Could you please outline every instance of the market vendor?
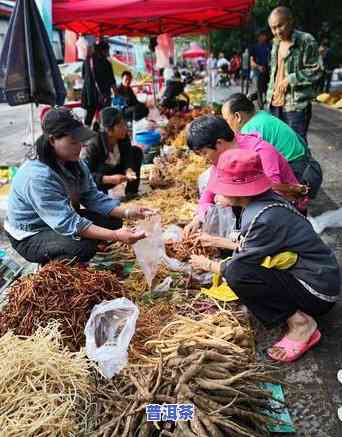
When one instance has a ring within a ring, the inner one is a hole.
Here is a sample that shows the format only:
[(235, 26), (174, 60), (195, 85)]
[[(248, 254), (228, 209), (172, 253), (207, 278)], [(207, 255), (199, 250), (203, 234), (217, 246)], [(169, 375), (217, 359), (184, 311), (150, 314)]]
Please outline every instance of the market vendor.
[(72, 112), (62, 108), (49, 110), (42, 123), (43, 134), (36, 142), (37, 158), (24, 163), (13, 179), (8, 202), (8, 212), (4, 226), (11, 244), (16, 251), (28, 261), (43, 264), (55, 259), (66, 259), (87, 262), (94, 256), (100, 241), (119, 241), (130, 245), (141, 239), (146, 235), (122, 227), (122, 217), (141, 218), (151, 214), (151, 210), (132, 207), (128, 209), (119, 206), (119, 200), (109, 197), (98, 190), (86, 164), (79, 160), (82, 143), (90, 138), (94, 133), (73, 117)]
[(256, 112), (253, 102), (241, 93), (237, 93), (230, 96), (223, 106), (222, 111), (223, 116), (231, 128), (236, 132), (241, 132), (242, 134), (259, 133), (264, 140), (271, 144), (286, 158), (299, 182), (310, 186), (309, 197), (315, 197), (322, 183), (322, 179), (317, 162), (312, 167), (312, 161), (310, 161), (310, 152), (308, 146), (302, 137), (295, 132), (290, 126), (278, 118), (265, 111)]
[(82, 158), (84, 158), (92, 174), (98, 188), (105, 192), (119, 184), (127, 181), (125, 191), (127, 199), (134, 198), (138, 193), (140, 181), (140, 172), (143, 156), (142, 150), (138, 147), (132, 146), (128, 133), (127, 127), (122, 113), (118, 110), (110, 107), (102, 109), (100, 118), (101, 128), (100, 132), (87, 142), (87, 146), (82, 153)]
[(120, 97), (124, 100), (126, 106), (123, 111), (124, 112), (124, 116), (127, 121), (131, 121), (134, 119), (134, 115), (136, 111), (140, 112), (144, 109), (140, 108), (143, 106), (147, 109), (145, 105), (138, 100), (131, 86), (132, 81), (133, 77), (131, 71), (124, 71), (122, 74), (122, 81), (120, 86), (118, 87), (116, 95)]
[[(215, 116), (203, 116), (194, 120), (189, 126), (187, 134), (187, 140), (189, 148), (207, 159), (213, 166), (211, 172), (215, 172), (217, 163), (221, 154), (230, 149), (240, 148), (246, 150), (251, 150), (260, 154), (261, 159), (265, 173), (271, 180), (275, 189), (280, 189), (282, 184), (298, 187), (299, 184), (291, 168), (283, 156), (270, 144), (265, 141), (257, 134), (244, 134), (234, 133), (223, 118)], [(214, 204), (214, 193), (207, 189), (202, 194), (199, 203), (199, 207), (196, 215), (190, 224), (186, 226), (185, 231), (186, 235), (198, 230), (205, 219), (205, 215), (209, 207)], [(206, 244), (219, 244), (216, 238), (214, 242), (209, 236), (204, 235), (200, 238), (206, 239)], [(231, 247), (226, 247), (223, 238), (221, 242), (223, 250)], [(299, 205), (305, 207), (305, 199)]]
[[(320, 341), (321, 334), (317, 327), (316, 317), (328, 312), (337, 301), (340, 287), (339, 266), (333, 253), (321, 240), (305, 217), (284, 199), (272, 191), (272, 182), (266, 175), (259, 155), (252, 151), (237, 149), (222, 153), (217, 164), (217, 172), (213, 174), (209, 181), (208, 189), (215, 194), (215, 203), (223, 207), (233, 205), (242, 209), (239, 228), (240, 236), (237, 241), (235, 252), (230, 260), (219, 263), (202, 256), (192, 256), (191, 263), (194, 269), (221, 274), (241, 301), (260, 321), (269, 326), (287, 322), (289, 332), (267, 352), (272, 359), (283, 362), (292, 362)], [(261, 266), (265, 258), (284, 253), (289, 252), (297, 258), (283, 270)]]
[[(184, 92), (185, 84), (182, 82), (180, 73), (178, 71), (174, 71), (172, 78), (166, 82), (164, 91), (161, 100), (161, 107), (166, 109), (170, 109), (183, 110), (188, 108), (190, 101), (190, 97)], [(182, 96), (185, 100), (178, 98)]]

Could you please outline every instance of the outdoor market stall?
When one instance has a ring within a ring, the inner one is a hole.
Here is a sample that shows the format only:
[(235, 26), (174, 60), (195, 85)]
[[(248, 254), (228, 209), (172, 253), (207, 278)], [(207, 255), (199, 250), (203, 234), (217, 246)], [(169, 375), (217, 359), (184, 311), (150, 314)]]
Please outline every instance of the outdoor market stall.
[[(198, 177), (206, 168), (205, 162), (187, 150), (185, 138), (186, 124), (202, 114), (214, 112), (214, 107), (201, 107), (185, 117), (177, 113), (170, 119), (164, 134), (170, 152), (150, 166), (144, 177), (154, 189), (139, 200), (140, 205), (151, 205), (159, 210), (160, 215), (137, 225), (153, 234), (131, 249), (121, 244), (108, 245), (87, 268), (60, 262), (49, 263), (37, 272), (17, 280), (8, 292), (8, 301), (0, 316), (0, 356), (4, 367), (0, 393), (4, 398), (9, 392), (16, 394), (2, 406), (0, 426), (7, 436), (76, 435), (95, 436), (234, 436), (265, 437), (281, 423), (275, 413), (283, 404), (273, 402), (273, 388), (269, 384), (278, 382), (274, 368), (257, 361), (251, 325), (247, 315), (239, 307), (239, 303), (210, 298), (207, 292), (213, 279), (194, 274), (187, 263), (191, 254), (213, 255), (212, 249), (205, 248), (197, 240), (181, 239), (181, 229), (193, 216), (198, 190)], [(60, 27), (101, 36), (118, 34), (151, 35), (167, 32), (174, 35), (242, 24), (253, 2), (246, 0), (217, 1), (215, 6), (205, 0), (172, 2), (159, 0), (143, 1), (130, 0), (108, 1), (58, 1), (54, 2), (54, 22)], [(120, 346), (120, 339), (132, 315), (131, 330), (126, 348)], [(113, 351), (110, 359), (92, 355), (103, 347)], [(193, 89), (193, 99), (201, 100), (199, 85)], [(99, 310), (115, 303), (122, 306), (106, 312)], [(113, 321), (116, 317), (120, 322), (113, 339)], [(84, 345), (88, 355), (96, 364), (85, 357), (83, 350)], [(112, 362), (120, 358), (120, 365), (114, 366)]]

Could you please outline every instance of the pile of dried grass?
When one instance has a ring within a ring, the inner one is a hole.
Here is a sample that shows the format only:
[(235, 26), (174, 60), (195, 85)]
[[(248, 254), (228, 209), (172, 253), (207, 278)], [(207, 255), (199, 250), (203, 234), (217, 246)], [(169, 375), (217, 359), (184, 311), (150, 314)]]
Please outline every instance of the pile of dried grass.
[(10, 332), (0, 338), (0, 434), (4, 437), (30, 437), (83, 435), (84, 429), (81, 424), (84, 420), (78, 416), (79, 412), (85, 409), (90, 399), (90, 395), (93, 388), (91, 383), (89, 363), (82, 352), (73, 353), (62, 346), (62, 338), (57, 324), (51, 324), (43, 328), (39, 328), (33, 336), (27, 338), (19, 337)]

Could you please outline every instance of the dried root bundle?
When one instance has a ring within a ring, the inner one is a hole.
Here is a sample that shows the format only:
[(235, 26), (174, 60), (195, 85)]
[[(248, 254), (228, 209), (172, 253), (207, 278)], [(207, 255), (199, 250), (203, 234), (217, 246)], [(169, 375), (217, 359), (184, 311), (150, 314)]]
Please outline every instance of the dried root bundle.
[[(255, 362), (248, 341), (250, 332), (246, 321), (240, 323), (232, 313), (226, 311), (204, 317), (197, 321), (184, 317), (178, 317), (162, 329), (158, 339), (146, 343), (155, 351), (154, 356), (159, 358), (155, 365), (132, 365), (109, 385), (98, 381), (98, 417), (102, 419), (97, 424), (98, 436), (123, 436), (136, 435), (143, 437), (158, 435), (173, 436), (223, 437), (227, 435), (234, 436), (264, 437), (268, 435), (267, 425), (275, 421), (267, 414), (271, 409), (270, 402), (272, 395), (262, 387), (262, 383), (275, 381), (274, 369)], [(151, 404), (192, 404), (194, 408), (194, 420), (186, 422), (158, 422), (158, 429), (151, 423), (146, 421), (146, 405)]]
[(211, 258), (218, 254), (215, 248), (203, 246), (200, 240), (193, 237), (190, 237), (179, 242), (166, 242), (166, 252), (169, 257), (178, 259), (178, 260), (183, 262), (188, 261), (191, 255), (203, 255)]
[(81, 426), (82, 418), (78, 416), (79, 412), (85, 410), (90, 400), (90, 394), (93, 389), (91, 384), (89, 363), (83, 352), (73, 353), (63, 347), (61, 334), (56, 323), (37, 330), (33, 336), (27, 338), (19, 337), (10, 332), (0, 338), (0, 422), (1, 436), (5, 437), (56, 436), (84, 435), (85, 429)]
[(112, 273), (103, 271), (92, 271), (74, 266), (69, 266), (60, 262), (51, 262), (45, 266), (38, 272), (22, 278), (16, 281), (9, 291), (9, 301), (0, 317), (0, 329), (2, 334), (11, 329), (15, 334), (28, 336), (32, 334), (41, 326), (45, 326), (52, 320), (61, 321), (61, 331), (64, 344), (68, 345), (73, 350), (78, 350), (85, 343), (84, 332), (85, 325), (88, 319), (93, 306), (103, 301), (121, 297), (126, 294), (121, 284)]

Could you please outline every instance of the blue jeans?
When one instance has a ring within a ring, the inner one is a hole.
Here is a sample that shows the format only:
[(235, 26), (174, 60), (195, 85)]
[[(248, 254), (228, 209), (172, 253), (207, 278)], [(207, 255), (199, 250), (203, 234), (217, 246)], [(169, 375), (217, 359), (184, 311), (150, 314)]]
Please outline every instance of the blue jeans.
[(272, 115), (278, 118), (283, 121), (287, 124), (298, 134), (307, 142), (307, 134), (312, 115), (312, 106), (310, 102), (305, 109), (298, 111), (285, 111), (282, 107), (278, 107), (270, 106), (270, 111)]

